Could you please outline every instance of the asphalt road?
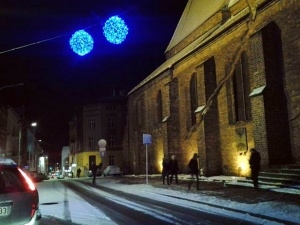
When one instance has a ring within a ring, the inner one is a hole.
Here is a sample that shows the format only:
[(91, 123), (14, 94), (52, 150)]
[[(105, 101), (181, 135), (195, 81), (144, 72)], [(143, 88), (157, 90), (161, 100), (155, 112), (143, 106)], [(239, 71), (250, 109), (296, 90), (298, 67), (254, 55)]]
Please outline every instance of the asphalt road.
[[(63, 183), (95, 207), (102, 211), (113, 221), (118, 224), (142, 225), (151, 225), (156, 224), (163, 225), (178, 224), (182, 225), (201, 224), (211, 224), (209, 225), (218, 224), (238, 224), (240, 221), (234, 218), (230, 218), (193, 208), (188, 208), (178, 205), (171, 204), (138, 196), (134, 194), (130, 194), (120, 191), (98, 185), (85, 182), (86, 185), (96, 188), (100, 191), (100, 195), (96, 194), (94, 190), (84, 189), (77, 185), (78, 181), (71, 181), (69, 180)], [(254, 224), (247, 222), (243, 222), (243, 224)], [(143, 210), (136, 210), (137, 207)]]
[[(136, 195), (134, 193), (128, 193), (113, 189), (102, 185), (103, 182), (108, 182), (111, 180), (117, 180), (118, 183), (125, 184), (145, 184), (145, 179), (138, 177), (108, 177), (106, 178), (100, 178), (96, 184), (92, 184), (90, 179), (69, 179), (57, 181), (62, 183), (68, 190), (71, 190), (87, 202), (100, 211), (101, 211), (114, 222), (121, 225), (157, 224), (161, 225), (168, 224), (176, 224), (180, 225), (195, 224), (254, 224), (247, 221), (243, 221), (216, 213), (208, 212), (205, 210), (201, 210), (201, 205), (205, 204), (216, 209), (216, 211), (225, 209), (234, 213), (240, 213), (238, 210), (228, 209), (224, 206), (210, 204), (189, 200), (190, 202), (199, 206), (188, 207), (177, 204), (172, 204), (157, 200), (151, 199)], [(190, 191), (187, 187), (187, 181), (181, 181), (176, 185), (163, 185), (161, 179), (150, 177), (149, 182), (152, 186), (162, 188), (174, 190), (185, 191), (191, 193), (198, 193), (200, 192), (217, 197), (234, 201), (254, 204), (263, 201), (281, 201), (285, 204), (296, 204), (299, 200), (292, 195), (286, 194), (263, 191), (263, 190), (256, 192), (249, 188), (225, 187), (222, 183), (208, 182), (200, 182), (200, 190), (196, 190), (194, 185)], [(48, 215), (43, 217), (40, 225), (80, 225), (66, 220), (61, 220)], [(286, 224), (282, 221), (253, 214), (252, 216), (271, 221), (275, 223)], [(180, 201), (180, 196), (173, 200)], [(186, 201), (186, 199), (181, 200)]]

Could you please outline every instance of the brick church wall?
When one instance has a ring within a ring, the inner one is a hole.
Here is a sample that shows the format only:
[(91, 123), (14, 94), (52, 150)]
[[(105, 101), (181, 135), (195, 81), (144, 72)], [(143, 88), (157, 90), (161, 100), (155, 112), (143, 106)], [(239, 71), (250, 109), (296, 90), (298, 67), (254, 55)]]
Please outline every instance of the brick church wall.
[[(262, 153), (262, 165), (268, 168), (270, 151), (266, 136), (265, 101), (276, 101), (276, 99), (266, 99), (262, 94), (250, 98), (252, 119), (235, 123), (232, 114), (234, 103), (231, 89), (232, 83), (230, 78), (225, 82), (219, 92), (213, 100), (213, 104), (205, 116), (201, 118), (201, 112), (196, 113), (196, 124), (191, 125), (190, 81), (193, 74), (196, 74), (197, 79), (198, 107), (204, 106), (210, 96), (209, 86), (205, 86), (209, 80), (204, 70), (204, 66), (212, 57), (215, 63), (216, 87), (220, 84), (224, 78), (228, 69), (232, 64), (234, 58), (241, 46), (241, 39), (247, 28), (247, 17), (243, 17), (232, 26), (225, 29), (217, 36), (211, 37), (209, 41), (202, 44), (187, 56), (175, 63), (169, 68), (146, 82), (129, 93), (128, 110), (129, 156), (132, 173), (145, 173), (145, 147), (141, 142), (143, 133), (148, 133), (153, 136), (154, 144), (148, 147), (151, 164), (150, 173), (160, 173), (161, 158), (175, 154), (179, 160), (181, 172), (185, 172), (188, 161), (194, 153), (198, 153), (200, 166), (205, 175), (216, 175), (220, 174), (249, 176), (248, 160), (250, 155), (249, 149), (255, 147)], [(300, 162), (300, 75), (300, 1), (291, 0), (279, 1), (261, 0), (255, 21), (252, 34), (244, 46), (244, 54), (247, 55), (250, 87), (251, 91), (266, 84), (266, 72), (262, 40), (262, 29), (271, 23), (275, 23), (281, 32), (283, 62), (284, 68), (283, 81), (284, 91), (287, 101), (287, 116), (288, 114), (292, 158), (290, 162)], [(160, 90), (162, 94), (163, 116), (164, 121), (157, 121), (157, 94)], [(177, 47), (181, 49), (196, 38), (191, 34)], [(246, 147), (244, 151), (237, 150), (237, 141), (246, 138)], [(240, 3), (233, 6), (234, 13), (238, 12), (244, 5)], [(222, 19), (219, 14), (209, 20), (218, 23)], [(179, 54), (173, 48), (170, 55)], [(208, 25), (204, 24), (206, 31)], [(201, 33), (199, 28), (197, 32)]]

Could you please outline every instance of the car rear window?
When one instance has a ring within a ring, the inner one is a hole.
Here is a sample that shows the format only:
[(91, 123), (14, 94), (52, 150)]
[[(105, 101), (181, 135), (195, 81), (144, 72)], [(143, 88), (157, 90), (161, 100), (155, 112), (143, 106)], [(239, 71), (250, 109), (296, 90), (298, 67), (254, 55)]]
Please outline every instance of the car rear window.
[(8, 193), (21, 192), (26, 191), (25, 189), (26, 185), (24, 185), (24, 180), (22, 176), (16, 167), (6, 166), (1, 166), (0, 164), (0, 194), (4, 193)]

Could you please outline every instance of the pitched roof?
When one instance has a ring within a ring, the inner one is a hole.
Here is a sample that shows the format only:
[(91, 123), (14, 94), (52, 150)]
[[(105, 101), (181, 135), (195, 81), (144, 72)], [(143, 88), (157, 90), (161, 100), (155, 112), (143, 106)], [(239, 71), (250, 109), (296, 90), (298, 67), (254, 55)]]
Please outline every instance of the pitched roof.
[(169, 51), (179, 43), (201, 25), (217, 12), (226, 4), (230, 4), (238, 0), (189, 0), (182, 15), (176, 28), (172, 38), (165, 52)]
[[(216, 13), (225, 6), (230, 8), (232, 5), (241, 0), (189, 0), (189, 1), (184, 11), (171, 41), (166, 51), (167, 51), (173, 47), (190, 34), (193, 30), (188, 31), (189, 27), (184, 28), (184, 24), (189, 25), (187, 24), (192, 23), (194, 28), (195, 29)], [(156, 77), (165, 72), (181, 59), (185, 57), (200, 46), (204, 44), (208, 41), (216, 36), (224, 30), (228, 28), (238, 20), (244, 17), (249, 14), (249, 10), (247, 7), (240, 11), (242, 12), (236, 14), (227, 20), (225, 24), (217, 24), (209, 30), (195, 40), (175, 55), (168, 59), (162, 64), (157, 68), (148, 76), (141, 82), (131, 90), (128, 94), (129, 95)], [(188, 16), (189, 12), (194, 16)], [(216, 2), (221, 3), (216, 5)], [(200, 13), (202, 15), (203, 16), (199, 17)], [(198, 12), (196, 9), (198, 6)], [(203, 17), (205, 13), (206, 17)], [(201, 13), (203, 11), (204, 9), (204, 13)], [(183, 32), (178, 32), (181, 30)], [(189, 20), (186, 18), (190, 18)], [(189, 23), (186, 21), (190, 21)]]

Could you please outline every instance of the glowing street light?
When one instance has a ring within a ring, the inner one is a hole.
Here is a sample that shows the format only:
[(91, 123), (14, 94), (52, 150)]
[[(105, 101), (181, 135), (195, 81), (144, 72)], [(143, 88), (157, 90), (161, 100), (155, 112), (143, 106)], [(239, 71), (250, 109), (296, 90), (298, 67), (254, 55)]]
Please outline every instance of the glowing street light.
[[(21, 147), (22, 133), (23, 129), (30, 127), (28, 126), (30, 125), (26, 125), (21, 127), (20, 126), (19, 133), (19, 139), (18, 154), (18, 166), (21, 166)], [(27, 152), (29, 152), (28, 155), (29, 153), (28, 163), (29, 169), (30, 167), (31, 162), (30, 157), (30, 150)], [(38, 125), (36, 124), (38, 123), (35, 122), (31, 123), (32, 128), (33, 127), (35, 127)], [(35, 137), (35, 134), (34, 135)]]

